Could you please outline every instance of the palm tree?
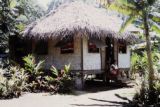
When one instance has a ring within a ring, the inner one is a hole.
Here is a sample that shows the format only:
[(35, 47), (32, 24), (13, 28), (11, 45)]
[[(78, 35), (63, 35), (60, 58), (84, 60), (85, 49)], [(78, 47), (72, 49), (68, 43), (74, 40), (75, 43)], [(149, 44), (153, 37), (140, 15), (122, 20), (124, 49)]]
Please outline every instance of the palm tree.
[[(152, 58), (151, 45), (150, 40), (151, 42), (150, 35), (150, 31), (154, 31), (159, 34), (160, 34), (160, 12), (160, 4), (159, 6), (160, 2), (159, 0), (116, 0), (114, 3), (105, 5), (106, 8), (109, 9), (116, 10), (120, 13), (129, 16), (125, 22), (122, 26), (120, 32), (123, 32), (127, 25), (133, 23), (134, 21), (141, 20), (143, 25), (144, 26), (139, 25), (144, 29), (144, 33), (146, 40), (146, 48), (148, 60), (149, 78), (149, 90), (152, 92), (154, 90), (154, 71)], [(151, 95), (154, 93), (151, 93), (149, 96), (150, 100), (153, 100), (154, 95)]]

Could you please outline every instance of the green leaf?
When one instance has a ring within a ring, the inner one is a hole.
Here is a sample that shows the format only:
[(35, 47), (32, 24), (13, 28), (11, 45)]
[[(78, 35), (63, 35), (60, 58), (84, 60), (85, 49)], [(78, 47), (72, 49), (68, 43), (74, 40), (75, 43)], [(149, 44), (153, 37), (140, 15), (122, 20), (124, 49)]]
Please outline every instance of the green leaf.
[(160, 13), (156, 13), (158, 12), (149, 14), (149, 18), (153, 20), (155, 22), (160, 22)]
[(160, 34), (160, 27), (157, 23), (153, 22), (152, 21), (151, 30), (157, 33), (158, 34)]
[[(108, 7), (106, 6), (106, 8), (112, 10), (116, 11), (124, 15), (131, 15), (131, 14), (134, 14), (135, 16), (138, 16), (142, 14), (140, 11), (136, 9), (136, 7), (133, 6), (131, 6), (129, 4), (128, 5), (126, 3), (123, 4), (122, 2), (120, 3), (117, 1), (115, 3), (113, 3)], [(122, 0), (123, 1), (123, 0)]]
[(66, 75), (69, 71), (70, 69), (70, 63), (69, 65), (65, 65), (64, 70)]
[(55, 78), (49, 76), (45, 76), (45, 79), (50, 82), (56, 81), (55, 80)]
[(16, 27), (20, 30), (18, 31), (23, 31), (25, 28), (25, 24), (21, 23), (19, 24), (16, 25)]
[(128, 7), (135, 8), (135, 2), (134, 1), (124, 0), (117, 0), (116, 2), (121, 5), (128, 6)]
[(10, 4), (10, 8), (15, 8), (17, 5), (17, 1), (15, 0), (11, 0)]
[(122, 25), (119, 32), (122, 32), (120, 33), (124, 32), (125, 28), (130, 24), (132, 24), (132, 23), (135, 19), (136, 18), (132, 15), (129, 16), (131, 17), (128, 17), (124, 23)]
[(40, 72), (38, 71), (42, 68), (42, 64), (44, 64), (44, 61), (40, 61), (36, 66), (35, 68), (35, 72)]
[(51, 69), (52, 73), (56, 76), (58, 77), (58, 69), (57, 71), (56, 67), (52, 66)]

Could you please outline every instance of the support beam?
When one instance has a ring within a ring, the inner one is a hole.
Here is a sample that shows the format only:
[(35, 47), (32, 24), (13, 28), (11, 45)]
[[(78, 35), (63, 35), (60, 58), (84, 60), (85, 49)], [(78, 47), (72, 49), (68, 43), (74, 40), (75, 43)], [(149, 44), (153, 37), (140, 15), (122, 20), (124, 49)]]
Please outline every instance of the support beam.
[(84, 71), (83, 58), (84, 58), (83, 55), (83, 36), (81, 39), (81, 74), (82, 86), (82, 90), (84, 86), (84, 72), (82, 71)]

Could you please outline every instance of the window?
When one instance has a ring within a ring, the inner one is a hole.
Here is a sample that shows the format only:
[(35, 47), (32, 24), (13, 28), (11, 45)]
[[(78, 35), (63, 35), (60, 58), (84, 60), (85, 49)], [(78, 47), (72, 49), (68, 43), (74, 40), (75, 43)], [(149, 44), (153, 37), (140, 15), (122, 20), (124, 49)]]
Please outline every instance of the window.
[(91, 53), (99, 53), (99, 47), (98, 49), (95, 43), (93, 43), (90, 39), (88, 42), (88, 52)]
[(126, 54), (127, 52), (127, 48), (126, 43), (119, 43), (119, 53)]
[(60, 41), (64, 43), (63, 44), (61, 47), (61, 54), (63, 54), (74, 53), (74, 42), (73, 37), (67, 39), (65, 40)]
[(38, 41), (37, 42), (35, 48), (35, 53), (39, 55), (44, 55), (48, 54), (48, 42), (44, 40), (40, 40)]

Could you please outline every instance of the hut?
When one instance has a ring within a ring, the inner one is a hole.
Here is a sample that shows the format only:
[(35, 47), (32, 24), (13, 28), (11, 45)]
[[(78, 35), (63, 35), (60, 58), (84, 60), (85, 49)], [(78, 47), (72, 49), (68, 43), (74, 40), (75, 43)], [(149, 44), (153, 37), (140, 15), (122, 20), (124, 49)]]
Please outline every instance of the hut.
[(105, 9), (101, 8), (95, 6), (90, 4), (86, 4), (82, 2), (70, 2), (72, 3), (67, 3), (60, 6), (55, 10), (51, 12), (46, 16), (39, 20), (29, 25), (25, 30), (23, 37), (32, 39), (32, 51), (35, 56), (37, 60), (45, 60), (45, 69), (49, 69), (53, 65), (59, 69), (60, 69), (66, 64), (71, 64), (71, 70), (74, 72), (81, 72), (84, 74), (103, 74), (108, 72), (111, 64), (116, 60), (117, 64), (120, 68), (130, 68), (130, 53), (129, 44), (135, 41), (137, 39), (134, 35), (127, 31), (124, 33), (119, 33), (120, 28), (123, 22), (123, 21), (120, 17)]

